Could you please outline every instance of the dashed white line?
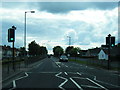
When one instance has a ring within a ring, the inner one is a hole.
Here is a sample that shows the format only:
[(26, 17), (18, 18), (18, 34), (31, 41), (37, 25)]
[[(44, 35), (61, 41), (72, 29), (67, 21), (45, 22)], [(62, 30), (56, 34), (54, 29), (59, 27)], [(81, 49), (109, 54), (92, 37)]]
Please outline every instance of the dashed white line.
[(71, 78), (69, 79), (81, 90), (83, 90), (82, 87), (81, 87)]

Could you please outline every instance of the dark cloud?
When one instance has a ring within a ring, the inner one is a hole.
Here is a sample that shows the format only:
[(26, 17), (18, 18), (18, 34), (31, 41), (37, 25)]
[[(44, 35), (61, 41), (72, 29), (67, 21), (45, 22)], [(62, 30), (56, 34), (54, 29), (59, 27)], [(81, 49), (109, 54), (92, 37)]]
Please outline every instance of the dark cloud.
[(83, 10), (91, 8), (96, 9), (106, 10), (107, 9), (112, 9), (118, 6), (118, 3), (116, 2), (40, 2), (42, 3), (38, 3), (39, 9), (45, 11), (53, 13), (64, 13), (68, 12), (72, 10)]
[(100, 10), (112, 9), (118, 6), (118, 2), (4, 2), (2, 5), (2, 7), (7, 8), (15, 8), (13, 9), (17, 8), (21, 8), (22, 10), (22, 8), (27, 10), (28, 9), (37, 9), (41, 11), (46, 11), (52, 13), (66, 13), (72, 10), (83, 10), (91, 8), (94, 9), (102, 9)]

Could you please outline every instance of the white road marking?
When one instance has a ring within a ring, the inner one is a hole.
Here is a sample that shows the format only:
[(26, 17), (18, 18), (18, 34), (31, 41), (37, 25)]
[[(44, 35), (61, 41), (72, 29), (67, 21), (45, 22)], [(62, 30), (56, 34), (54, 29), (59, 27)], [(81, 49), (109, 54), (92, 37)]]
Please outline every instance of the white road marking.
[(96, 76), (94, 76), (94, 80), (96, 80)]
[(13, 82), (13, 87), (16, 88), (16, 84), (14, 79)]
[(88, 80), (100, 87), (106, 90), (108, 90), (108, 89), (99, 84), (88, 78), (85, 78)]
[(82, 74), (81, 75), (78, 71), (77, 74), (81, 76)]
[(68, 66), (64, 64), (66, 68), (67, 66), (68, 68)]
[(81, 79), (85, 79), (87, 78), (79, 77), (71, 77), (74, 78)]
[(26, 72), (29, 73), (54, 73), (52, 74), (57, 73), (59, 72), (57, 72)]
[(61, 88), (62, 90), (66, 90), (62, 87), (68, 80), (69, 79), (59, 76), (59, 75), (63, 73), (61, 72), (55, 75), (55, 76), (59, 78), (66, 80), (57, 87)]
[(68, 76), (67, 72), (64, 72), (66, 76), (67, 74)]
[(58, 63), (60, 62), (55, 62), (58, 67), (60, 68), (60, 65)]
[(108, 83), (102, 81), (96, 80), (95, 81), (105, 84), (110, 85), (114, 87), (120, 88), (120, 86), (115, 85)]
[(81, 87), (71, 78), (69, 79), (81, 90), (83, 90), (82, 87)]
[(15, 79), (15, 81), (18, 80), (28, 77), (28, 75), (25, 71), (25, 74), (26, 76), (21, 77), (17, 79)]
[(36, 66), (34, 67), (37, 68), (42, 64), (44, 63), (42, 62)]
[(80, 85), (84, 87), (95, 88), (99, 88), (100, 90), (100, 87), (93, 86), (87, 85)]
[(17, 79), (13, 80), (13, 88), (16, 88), (16, 81), (24, 78), (28, 77), (28, 75), (25, 71), (25, 74), (26, 76), (21, 77)]

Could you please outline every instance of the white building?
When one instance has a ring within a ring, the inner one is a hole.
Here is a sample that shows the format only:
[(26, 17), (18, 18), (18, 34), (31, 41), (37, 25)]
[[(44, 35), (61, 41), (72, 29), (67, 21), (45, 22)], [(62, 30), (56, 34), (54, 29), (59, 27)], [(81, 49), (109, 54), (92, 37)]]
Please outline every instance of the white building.
[(101, 60), (108, 60), (108, 57), (107, 50), (105, 50), (101, 49), (98, 55), (98, 59)]

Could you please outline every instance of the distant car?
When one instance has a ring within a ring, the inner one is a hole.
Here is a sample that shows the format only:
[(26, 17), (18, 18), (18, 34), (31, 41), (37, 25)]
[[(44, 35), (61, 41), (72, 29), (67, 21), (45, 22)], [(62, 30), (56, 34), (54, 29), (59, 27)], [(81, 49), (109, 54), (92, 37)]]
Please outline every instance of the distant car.
[(50, 54), (49, 56), (48, 54), (48, 58), (51, 58)]
[(61, 55), (59, 61), (59, 62), (63, 61), (64, 62), (68, 62), (68, 59), (66, 55)]

